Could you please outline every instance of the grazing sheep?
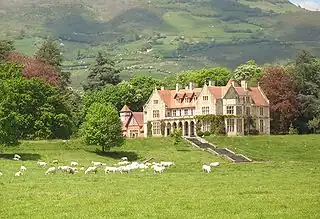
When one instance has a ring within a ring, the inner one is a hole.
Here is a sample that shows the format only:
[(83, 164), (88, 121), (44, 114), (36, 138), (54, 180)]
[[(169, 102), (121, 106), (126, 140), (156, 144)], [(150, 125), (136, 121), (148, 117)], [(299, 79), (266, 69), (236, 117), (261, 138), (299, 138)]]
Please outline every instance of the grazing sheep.
[(95, 166), (93, 167), (88, 167), (86, 171), (85, 170), (85, 174), (87, 174), (91, 172), (96, 173), (97, 173), (97, 167)]
[(121, 174), (124, 172), (128, 173), (131, 172), (131, 167), (129, 166), (122, 166), (118, 168), (120, 169), (119, 170)]
[(121, 160), (126, 161), (129, 159), (126, 157), (122, 157)]
[(78, 166), (78, 163), (73, 161), (74, 162), (71, 162), (70, 166)]
[(105, 163), (101, 163), (102, 166), (106, 166), (108, 164)]
[(52, 167), (48, 168), (48, 169), (45, 173), (45, 175), (47, 175), (51, 173), (55, 173), (56, 171), (56, 167)]
[(96, 162), (92, 161), (91, 164), (96, 167), (99, 166), (103, 165), (102, 164), (101, 162)]
[(153, 168), (154, 170), (154, 174), (159, 173), (163, 173), (165, 169), (165, 167), (161, 166), (157, 166), (156, 164)]
[(54, 164), (58, 164), (60, 162), (57, 160), (53, 160), (52, 163)]
[(62, 171), (63, 172), (67, 172), (67, 171), (69, 168), (69, 166), (58, 166), (58, 168), (57, 169)]
[(78, 172), (77, 169), (78, 168), (75, 168), (69, 167), (66, 172), (70, 174), (74, 174)]
[(211, 167), (207, 165), (203, 165), (202, 168), (204, 172), (209, 173), (211, 172)]
[(131, 163), (127, 161), (123, 161), (121, 162), (120, 162), (116, 165), (122, 166), (123, 165), (127, 165)]
[(80, 171), (84, 171), (85, 169), (85, 167), (81, 167), (80, 170)]
[(14, 156), (13, 160), (18, 161), (19, 161), (19, 158), (15, 157)]
[(214, 162), (209, 164), (211, 165), (209, 166), (214, 167), (219, 166), (221, 164), (218, 162)]
[(105, 170), (105, 173), (113, 172), (114, 173), (120, 170), (118, 169), (120, 168), (114, 167), (105, 167), (104, 172)]
[(24, 166), (21, 166), (20, 169), (21, 172), (24, 172), (28, 169)]
[(17, 154), (15, 154), (14, 157), (15, 158), (21, 159), (21, 156)]
[(15, 173), (16, 178), (17, 177), (22, 175), (24, 174), (20, 171), (19, 171)]
[(39, 167), (43, 167), (47, 165), (47, 163), (42, 161), (38, 161), (37, 164)]
[(174, 162), (160, 162), (160, 165), (165, 167), (169, 167), (174, 165)]

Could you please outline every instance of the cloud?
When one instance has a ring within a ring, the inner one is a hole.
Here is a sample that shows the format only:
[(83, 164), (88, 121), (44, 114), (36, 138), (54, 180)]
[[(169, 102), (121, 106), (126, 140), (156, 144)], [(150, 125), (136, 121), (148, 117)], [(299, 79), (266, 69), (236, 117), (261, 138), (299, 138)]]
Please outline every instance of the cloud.
[(320, 11), (320, 0), (290, 0), (293, 4), (298, 5), (303, 8), (304, 8), (308, 10), (316, 11)]

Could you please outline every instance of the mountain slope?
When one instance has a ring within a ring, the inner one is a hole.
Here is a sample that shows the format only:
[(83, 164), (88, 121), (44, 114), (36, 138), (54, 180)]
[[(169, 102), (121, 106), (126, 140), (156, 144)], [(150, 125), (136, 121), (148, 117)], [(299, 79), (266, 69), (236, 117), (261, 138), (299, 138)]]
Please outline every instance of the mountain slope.
[(307, 49), (316, 54), (320, 55), (320, 12), (309, 12), (296, 6), (285, 0), (138, 0), (61, 0), (54, 4), (47, 0), (2, 0), (0, 4), (0, 28), (4, 30), (0, 34), (4, 37), (14, 37), (18, 48), (29, 54), (35, 50), (37, 41), (42, 37), (53, 36), (60, 39), (65, 46), (66, 67), (77, 65), (81, 69), (74, 72), (76, 87), (86, 74), (84, 66), (91, 63), (95, 53), (100, 50), (105, 50), (114, 55), (124, 69), (123, 76), (128, 77), (133, 73), (146, 74), (153, 74), (161, 77), (177, 71), (208, 66), (224, 65), (233, 68), (251, 58), (255, 58), (259, 64), (284, 61), (295, 56), (299, 49)]

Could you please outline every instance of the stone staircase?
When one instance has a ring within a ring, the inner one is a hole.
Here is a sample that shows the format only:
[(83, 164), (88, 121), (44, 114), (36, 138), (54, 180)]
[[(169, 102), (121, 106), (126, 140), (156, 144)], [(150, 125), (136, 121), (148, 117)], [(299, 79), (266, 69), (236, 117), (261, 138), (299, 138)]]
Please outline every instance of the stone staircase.
[(241, 154), (236, 154), (232, 151), (226, 148), (217, 148), (214, 144), (210, 143), (203, 139), (199, 137), (185, 137), (185, 139), (195, 146), (202, 149), (206, 150), (212, 153), (214, 153), (220, 156), (223, 156), (235, 163), (238, 163), (251, 162), (252, 160)]

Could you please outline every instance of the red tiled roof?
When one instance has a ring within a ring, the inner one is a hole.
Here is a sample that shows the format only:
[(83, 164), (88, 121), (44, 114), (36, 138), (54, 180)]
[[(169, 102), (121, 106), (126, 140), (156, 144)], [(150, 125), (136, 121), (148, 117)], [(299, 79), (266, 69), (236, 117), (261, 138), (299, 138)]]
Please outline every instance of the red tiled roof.
[(208, 86), (209, 91), (213, 94), (216, 99), (221, 99), (223, 96), (223, 90), (222, 92), (223, 87), (210, 86), (209, 88)]
[(126, 105), (124, 105), (120, 112), (131, 112), (130, 108)]
[(267, 106), (269, 105), (267, 101), (263, 96), (260, 90), (256, 87), (250, 89), (252, 90), (249, 92), (252, 99), (254, 103), (258, 106)]
[(139, 126), (143, 126), (144, 122), (143, 117), (143, 112), (133, 112), (133, 116), (138, 124)]
[(189, 103), (179, 102), (177, 102), (174, 98), (176, 95), (177, 93), (179, 96), (183, 96), (186, 94), (187, 96), (192, 95), (194, 94), (198, 96), (202, 89), (203, 88), (195, 88), (192, 90), (183, 90), (185, 89), (179, 90), (178, 94), (176, 91), (177, 90), (162, 90), (158, 91), (159, 94), (161, 98), (165, 103), (167, 107), (172, 108), (188, 108), (196, 106), (194, 102)]

